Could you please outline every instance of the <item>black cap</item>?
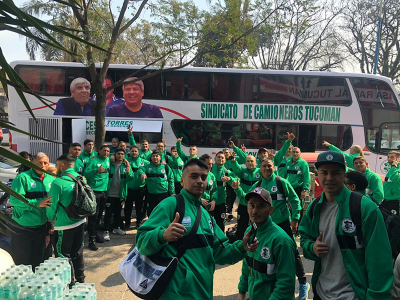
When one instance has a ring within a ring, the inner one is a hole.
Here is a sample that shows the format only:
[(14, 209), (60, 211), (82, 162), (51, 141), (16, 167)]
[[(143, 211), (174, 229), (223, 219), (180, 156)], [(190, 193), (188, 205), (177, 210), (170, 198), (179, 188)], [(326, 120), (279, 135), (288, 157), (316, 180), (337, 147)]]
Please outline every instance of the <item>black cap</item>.
[(248, 201), (253, 195), (256, 195), (260, 197), (265, 201), (268, 202), (272, 207), (272, 199), (270, 193), (265, 189), (261, 187), (256, 187), (256, 188), (248, 193), (247, 194), (244, 199)]
[(346, 169), (346, 165), (344, 156), (342, 153), (333, 151), (327, 151), (323, 152), (318, 155), (317, 161), (314, 166), (318, 169), (320, 165), (331, 164), (335, 164), (340, 166), (344, 169)]
[(155, 150), (153, 150), (152, 153), (152, 155), (157, 154), (155, 155), (160, 155), (161, 157), (161, 153), (159, 151)]

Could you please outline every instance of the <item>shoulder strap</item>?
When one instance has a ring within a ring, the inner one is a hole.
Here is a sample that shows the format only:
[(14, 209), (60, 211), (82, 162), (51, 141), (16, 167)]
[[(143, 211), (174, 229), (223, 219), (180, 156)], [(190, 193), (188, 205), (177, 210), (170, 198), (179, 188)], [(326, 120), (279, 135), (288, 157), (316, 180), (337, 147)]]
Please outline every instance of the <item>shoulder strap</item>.
[(169, 166), (168, 165), (164, 165), (165, 171), (168, 178), (169, 172)]
[(278, 190), (286, 199), (286, 195), (285, 190), (283, 187), (282, 183), (281, 178), (280, 176), (276, 176), (276, 182)]
[(314, 201), (312, 201), (310, 205), (311, 205), (309, 213), (309, 216), (311, 220), (313, 219), (315, 207), (318, 202), (320, 201), (320, 197), (316, 197), (318, 198), (314, 199)]
[[(75, 183), (75, 191), (71, 200), (70, 204), (74, 205), (75, 202), (78, 197), (78, 189), (77, 184), (79, 187), (78, 179), (74, 176), (72, 174), (66, 173), (61, 176), (66, 176), (72, 179)], [(59, 200), (58, 204), (65, 210), (66, 208)]]
[(181, 224), (185, 213), (185, 204), (183, 196), (181, 194), (177, 194), (176, 196), (175, 194), (176, 202), (176, 207), (174, 215), (173, 219), (174, 217), (175, 219), (176, 212), (178, 212), (180, 216), (179, 221), (178, 223)]
[(71, 174), (67, 173), (64, 174), (60, 177), (65, 176), (66, 176), (72, 179), (74, 180), (72, 181), (77, 181), (77, 178)]
[(261, 179), (257, 182), (256, 187), (261, 187), (262, 179)]
[(349, 205), (350, 211), (350, 215), (353, 222), (356, 227), (357, 233), (358, 244), (362, 245), (362, 240), (363, 236), (362, 231), (362, 227), (361, 208), (362, 194), (355, 192), (351, 192)]

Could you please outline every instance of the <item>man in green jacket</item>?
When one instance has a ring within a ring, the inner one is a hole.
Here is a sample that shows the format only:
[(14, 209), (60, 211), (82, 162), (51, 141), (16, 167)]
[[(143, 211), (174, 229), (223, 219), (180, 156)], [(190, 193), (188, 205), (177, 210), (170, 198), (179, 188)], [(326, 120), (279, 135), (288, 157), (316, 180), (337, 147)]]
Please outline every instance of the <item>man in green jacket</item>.
[(147, 205), (147, 215), (149, 216), (155, 207), (163, 200), (171, 195), (175, 195), (174, 184), (174, 177), (173, 173), (169, 167), (161, 163), (161, 154), (157, 151), (153, 151), (151, 158), (151, 163), (140, 168), (138, 172), (141, 176), (141, 180), (146, 180), (147, 190), (146, 199)]
[[(246, 167), (240, 166), (236, 160), (233, 160), (233, 166), (232, 164), (233, 171), (240, 181), (240, 185), (243, 191), (244, 195), (251, 191), (251, 187), (259, 181), (262, 177), (261, 173), (260, 168), (256, 167), (256, 158), (251, 155), (246, 157)], [(249, 215), (247, 209), (247, 202), (244, 197), (239, 197), (239, 203), (237, 213), (237, 225), (236, 238), (241, 239), (244, 235), (245, 232), (248, 227), (249, 223)]]
[[(31, 169), (16, 176), (12, 183), (11, 188), (20, 195), (25, 197), (28, 202), (35, 207), (26, 204), (13, 196), (10, 197), (10, 203), (14, 207), (12, 219), (22, 226), (29, 230), (24, 230), (15, 228), (15, 232), (11, 231), (11, 254), (16, 265), (17, 264), (32, 265), (33, 270), (42, 262), (45, 248), (45, 238), (48, 233), (47, 226), (46, 207), (50, 207), (51, 199), (48, 195), (51, 185), (54, 179), (51, 175), (35, 169)], [(37, 166), (45, 171), (49, 168), (49, 158), (47, 154), (40, 152), (33, 157), (32, 162)]]
[[(238, 300), (244, 300), (246, 292), (248, 292), (250, 300), (266, 299), (275, 300), (281, 299), (294, 300), (295, 286), (295, 256), (296, 246), (294, 240), (289, 237), (281, 228), (274, 223), (270, 217), (274, 209), (272, 205), (272, 199), (270, 193), (261, 187), (257, 187), (246, 195), (245, 198), (248, 203), (248, 212), (251, 222), (256, 224), (257, 228), (256, 236), (261, 250), (253, 253), (248, 253), (242, 264), (242, 272), (238, 286), (239, 292)], [(246, 232), (250, 232), (250, 226)]]
[(324, 190), (320, 198), (313, 201), (308, 207), (299, 228), (304, 257), (315, 261), (312, 282), (314, 294), (314, 299), (343, 299), (374, 300), (391, 300), (391, 289), (393, 281), (393, 266), (391, 249), (383, 217), (376, 204), (367, 197), (363, 196), (361, 202), (361, 228), (357, 228), (350, 214), (350, 197), (352, 192), (344, 186), (346, 163), (342, 153), (331, 151), (327, 151), (319, 154), (316, 164), (319, 180)]
[(84, 171), (84, 165), (82, 161), (79, 157), (81, 154), (81, 145), (82, 144), (74, 142), (76, 143), (71, 143), (69, 149), (69, 154), (71, 154), (75, 159), (74, 169), (78, 174), (82, 175)]
[(400, 168), (399, 164), (400, 158), (400, 153), (396, 151), (390, 151), (388, 154), (388, 163), (390, 167), (389, 171), (387, 173), (385, 178), (385, 182), (383, 186), (384, 192), (384, 201), (382, 202), (382, 206), (389, 210), (393, 213), (399, 215), (400, 188)]
[(84, 152), (83, 150), (79, 157), (83, 163), (84, 164), (84, 168), (86, 168), (89, 162), (92, 157), (97, 156), (98, 152), (94, 151), (94, 144), (93, 140), (89, 139), (86, 139), (84, 142)]
[(131, 222), (131, 218), (133, 206), (133, 202), (135, 202), (136, 220), (136, 228), (139, 228), (144, 218), (146, 211), (145, 198), (146, 192), (145, 181), (141, 177), (140, 172), (138, 172), (139, 168), (143, 167), (151, 163), (150, 162), (140, 157), (139, 156), (139, 148), (136, 146), (131, 146), (130, 151), (130, 155), (127, 159), (131, 167), (133, 174), (133, 178), (127, 181), (127, 185), (128, 189), (124, 209), (125, 221), (125, 225), (124, 229), (127, 230), (130, 228)]
[(358, 156), (354, 158), (353, 163), (354, 169), (361, 173), (363, 173), (366, 177), (368, 181), (368, 185), (365, 191), (365, 193), (374, 199), (379, 203), (381, 203), (384, 197), (384, 193), (382, 180), (380, 176), (376, 173), (372, 171), (369, 169), (365, 158), (361, 156)]
[[(139, 149), (139, 157), (148, 161), (149, 163), (151, 160), (152, 151), (149, 148), (149, 144), (147, 140), (142, 140), (141, 143), (141, 149)], [(129, 126), (128, 127), (128, 136), (129, 142), (131, 146), (137, 146), (134, 136), (132, 132), (133, 127)]]
[[(253, 190), (257, 187), (261, 187), (267, 190), (271, 194), (274, 210), (271, 215), (272, 220), (279, 226), (293, 239), (293, 235), (297, 230), (301, 207), (300, 205), (300, 201), (292, 186), (286, 179), (276, 176), (275, 167), (271, 159), (267, 159), (262, 162), (261, 167), (262, 179), (251, 187), (250, 190)], [(303, 265), (298, 250), (295, 251), (296, 268), (296, 275), (299, 281), (299, 298), (297, 299), (303, 300), (307, 299), (308, 293), (310, 286), (306, 278)], [(245, 194), (237, 181), (232, 183), (232, 187), (235, 189), (239, 199), (245, 197)], [(291, 216), (287, 203), (288, 201), (291, 206)]]
[(189, 151), (189, 155), (185, 154), (183, 150), (182, 149), (182, 143), (183, 137), (179, 138), (178, 137), (176, 144), (176, 149), (179, 156), (183, 161), (185, 163), (189, 161), (190, 159), (194, 158), (198, 158), (197, 154), (198, 150), (197, 146), (194, 145), (190, 146)]
[[(127, 194), (127, 182), (133, 179), (133, 174), (129, 162), (125, 158), (126, 153), (124, 148), (118, 148), (115, 153), (115, 160), (110, 167), (108, 187), (107, 192), (107, 201), (105, 205), (105, 209), (104, 226), (105, 230), (103, 234), (104, 241), (110, 241), (109, 231), (113, 229), (113, 234), (124, 235), (127, 233), (120, 228), (121, 220), (122, 201), (125, 201)], [(114, 223), (112, 229), (110, 224), (112, 216), (114, 217)]]
[(283, 171), (283, 177), (289, 181), (301, 202), (301, 207), (299, 223), (301, 221), (303, 214), (304, 204), (304, 200), (309, 189), (310, 185), (310, 173), (308, 164), (305, 160), (301, 158), (301, 150), (297, 147), (292, 147), (292, 155), (289, 159)]
[(54, 180), (50, 189), (49, 194), (52, 200), (52, 204), (47, 210), (47, 218), (52, 221), (55, 221), (54, 228), (58, 234), (58, 238), (55, 249), (58, 257), (68, 258), (72, 266), (71, 279), (71, 283), (78, 282), (83, 283), (85, 279), (84, 270), (83, 250), (84, 232), (86, 218), (78, 219), (71, 219), (67, 214), (65, 210), (61, 205), (67, 208), (70, 204), (75, 192), (75, 182), (67, 174), (76, 177), (80, 175), (74, 170), (75, 158), (70, 154), (63, 154), (57, 160), (57, 173), (61, 176)]
[[(248, 247), (250, 233), (246, 234), (242, 241), (237, 241), (233, 244), (229, 244), (228, 239), (216, 224), (214, 219), (210, 217), (206, 210), (202, 208), (202, 215), (199, 227), (192, 243), (180, 260), (170, 281), (160, 300), (171, 299), (177, 300), (192, 299), (213, 299), (213, 275), (215, 268), (215, 264), (233, 264), (243, 259), (248, 251), (256, 251), (258, 244), (257, 240)], [(148, 256), (160, 251), (164, 256), (169, 257), (176, 255), (178, 248), (189, 233), (195, 221), (198, 208), (201, 204), (201, 197), (205, 190), (208, 167), (201, 161), (197, 159), (192, 159), (184, 166), (182, 181), (183, 188), (181, 192), (185, 203), (185, 213), (181, 224), (179, 221), (179, 213), (175, 214), (176, 202), (175, 197), (168, 197), (158, 205), (148, 219), (138, 230), (136, 237), (136, 245), (140, 253)]]
[(343, 152), (342, 150), (326, 141), (325, 142), (324, 140), (323, 145), (329, 147), (330, 150), (333, 151), (341, 153), (344, 155), (346, 162), (348, 168), (354, 169), (353, 162), (355, 157), (360, 156), (364, 157), (364, 153), (362, 149), (359, 145), (355, 145), (351, 147), (349, 151), (350, 153), (348, 154)]
[(174, 147), (171, 147), (171, 156), (169, 155), (166, 156), (166, 161), (168, 166), (170, 167), (174, 174), (174, 180), (175, 194), (179, 194), (182, 188), (181, 183), (182, 172), (184, 164), (183, 160), (180, 158), (176, 149), (176, 146), (172, 146)]
[(104, 239), (97, 233), (97, 229), (104, 210), (107, 198), (107, 193), (109, 178), (110, 162), (109, 155), (110, 151), (108, 145), (102, 145), (99, 150), (98, 156), (91, 158), (89, 163), (85, 169), (84, 174), (88, 182), (88, 184), (93, 190), (96, 196), (97, 207), (95, 215), (88, 218), (88, 227), (87, 227), (89, 235), (89, 248), (95, 252), (98, 248), (96, 243), (104, 243)]

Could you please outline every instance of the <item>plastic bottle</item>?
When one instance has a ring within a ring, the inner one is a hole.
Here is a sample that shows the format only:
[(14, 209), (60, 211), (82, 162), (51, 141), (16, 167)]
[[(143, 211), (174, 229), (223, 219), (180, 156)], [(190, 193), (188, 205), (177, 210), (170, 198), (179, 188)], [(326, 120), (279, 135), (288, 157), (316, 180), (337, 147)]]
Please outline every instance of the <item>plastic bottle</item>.
[(11, 278), (10, 276), (6, 276), (3, 282), (1, 283), (2, 287), (2, 294), (0, 295), (0, 299), (10, 299), (7, 297), (10, 297), (11, 293), (11, 287), (12, 283), (11, 282)]
[(35, 290), (33, 285), (31, 284), (30, 283), (27, 287), (27, 290), (26, 295), (24, 300), (35, 300)]
[(56, 284), (57, 288), (57, 298), (55, 299), (62, 299), (63, 293), (63, 284), (60, 278), (59, 274), (55, 273), (57, 274), (54, 274), (54, 283)]
[(46, 299), (49, 300), (54, 300), (55, 298), (53, 296), (52, 290), (49, 284), (49, 281), (46, 279), (44, 279), (42, 280), (43, 284), (43, 290), (46, 296)]
[(43, 286), (41, 285), (37, 285), (36, 287), (35, 300), (47, 300), (46, 294), (44, 293)]
[(27, 290), (26, 281), (25, 283), (24, 281), (20, 283), (19, 288), (20, 286), (19, 292), (17, 296), (17, 300), (25, 300), (27, 294)]

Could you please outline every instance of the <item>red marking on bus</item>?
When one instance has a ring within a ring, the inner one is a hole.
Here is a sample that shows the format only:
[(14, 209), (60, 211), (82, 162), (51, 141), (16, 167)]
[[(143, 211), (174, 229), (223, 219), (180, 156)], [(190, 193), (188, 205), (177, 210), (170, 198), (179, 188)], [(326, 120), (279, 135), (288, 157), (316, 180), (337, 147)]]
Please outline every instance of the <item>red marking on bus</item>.
[(187, 120), (191, 120), (190, 118), (178, 112), (171, 109), (159, 106), (159, 108), (175, 114)]
[[(32, 112), (34, 110), (44, 109), (43, 108), (49, 107), (47, 106), (40, 106), (42, 107), (32, 108)], [(56, 103), (51, 103), (53, 104), (49, 104), (49, 106), (54, 106), (58, 104)], [(24, 110), (20, 112), (25, 112), (29, 110)]]

